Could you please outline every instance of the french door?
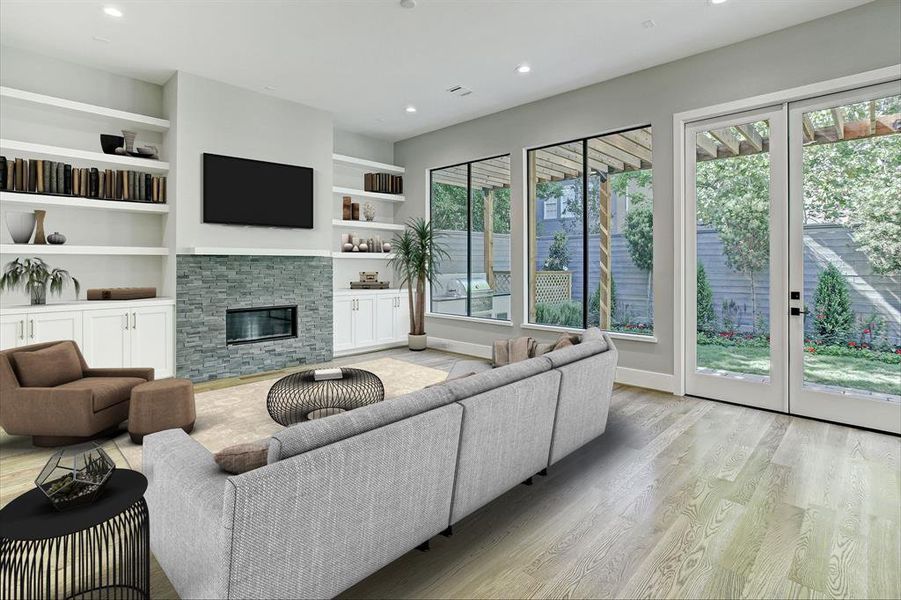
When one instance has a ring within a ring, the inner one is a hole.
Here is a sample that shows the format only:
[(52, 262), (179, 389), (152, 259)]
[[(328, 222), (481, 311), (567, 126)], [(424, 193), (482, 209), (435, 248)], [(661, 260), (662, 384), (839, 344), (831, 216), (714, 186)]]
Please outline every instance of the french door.
[(898, 433), (901, 429), (901, 235), (901, 83), (881, 85), (686, 125), (686, 392), (694, 395)]

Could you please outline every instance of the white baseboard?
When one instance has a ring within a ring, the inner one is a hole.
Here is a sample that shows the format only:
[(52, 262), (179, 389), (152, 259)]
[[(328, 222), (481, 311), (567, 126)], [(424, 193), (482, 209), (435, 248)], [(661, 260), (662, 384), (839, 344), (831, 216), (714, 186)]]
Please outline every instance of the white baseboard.
[(491, 346), (428, 336), (428, 347), (440, 350), (473, 356), (486, 359), (491, 359), (493, 355)]
[[(623, 367), (617, 367), (615, 379), (617, 383), (672, 393), (673, 389), (673, 375)], [(492, 358), (492, 348), (487, 345), (478, 344), (429, 336), (427, 345), (431, 348), (488, 359)]]
[(373, 345), (337, 352), (333, 352), (333, 357), (337, 358), (372, 352), (399, 347), (407, 346), (407, 340), (402, 341), (399, 341), (390, 343)]
[(669, 393), (673, 393), (673, 375), (623, 367), (617, 367), (615, 379), (617, 383), (661, 391)]

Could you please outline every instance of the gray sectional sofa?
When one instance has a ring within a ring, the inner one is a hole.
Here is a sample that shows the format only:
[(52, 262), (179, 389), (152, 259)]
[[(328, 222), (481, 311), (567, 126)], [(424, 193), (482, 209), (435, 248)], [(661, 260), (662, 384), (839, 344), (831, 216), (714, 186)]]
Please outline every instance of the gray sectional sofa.
[(233, 477), (220, 470), (209, 451), (178, 428), (144, 438), (144, 471), (150, 483), (146, 496), (150, 512), (151, 550), (182, 598), (320, 598), (334, 596), (424, 542), (604, 432), (618, 355), (610, 339), (595, 329), (586, 332), (581, 343), (536, 358), (476, 374), (342, 414), (289, 427), (271, 437), (267, 466)]

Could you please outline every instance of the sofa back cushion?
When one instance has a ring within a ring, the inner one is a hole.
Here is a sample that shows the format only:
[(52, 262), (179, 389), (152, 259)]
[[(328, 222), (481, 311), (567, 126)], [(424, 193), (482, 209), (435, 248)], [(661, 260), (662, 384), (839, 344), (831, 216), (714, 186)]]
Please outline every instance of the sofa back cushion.
[(268, 463), (272, 463), (334, 443), (430, 410), (451, 403), (453, 398), (446, 386), (435, 386), (329, 417), (295, 424), (273, 435), (268, 452)]
[(443, 387), (449, 390), (455, 401), (459, 401), (527, 378), (551, 370), (551, 364), (544, 356), (534, 358), (474, 374), (468, 377), (447, 382)]
[(557, 368), (588, 357), (607, 351), (609, 347), (609, 342), (607, 337), (597, 328), (590, 328), (582, 335), (580, 343), (574, 345), (566, 346), (548, 353), (542, 356), (548, 359), (554, 368)]
[(36, 350), (15, 352), (11, 356), (13, 365), (20, 385), (24, 387), (54, 387), (83, 378), (82, 366), (78, 352), (73, 342), (69, 341), (63, 341), (50, 346)]

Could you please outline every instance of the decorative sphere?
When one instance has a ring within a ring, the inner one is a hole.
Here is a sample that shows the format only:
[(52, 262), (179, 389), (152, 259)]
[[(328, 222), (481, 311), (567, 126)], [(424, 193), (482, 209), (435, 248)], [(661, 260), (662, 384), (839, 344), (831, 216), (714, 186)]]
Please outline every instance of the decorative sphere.
[(348, 242), (343, 244), (343, 251), (345, 252), (349, 252), (353, 250), (353, 244), (352, 244)]
[(359, 246), (359, 251), (363, 252), (367, 252), (368, 250), (368, 244), (366, 243), (361, 243)]
[(390, 242), (385, 242), (383, 245), (383, 251), (387, 253), (390, 252), (391, 252), (392, 247)]

